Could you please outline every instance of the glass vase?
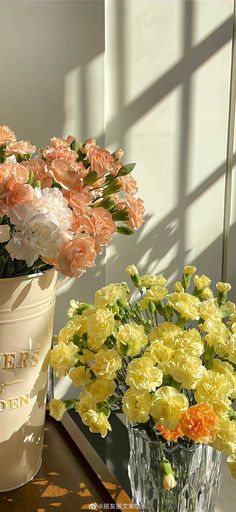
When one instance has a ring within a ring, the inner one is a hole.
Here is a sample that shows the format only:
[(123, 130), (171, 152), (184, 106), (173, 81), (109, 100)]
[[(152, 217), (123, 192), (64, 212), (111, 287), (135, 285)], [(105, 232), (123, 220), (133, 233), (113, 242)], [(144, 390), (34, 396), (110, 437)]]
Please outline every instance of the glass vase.
[[(128, 470), (134, 504), (143, 512), (214, 512), (222, 477), (221, 468), (222, 453), (207, 445), (194, 443), (190, 446), (185, 446), (180, 443), (162, 443), (162, 441), (150, 439), (146, 432), (133, 427), (128, 423), (128, 429), (130, 445), (130, 456)], [(177, 486), (167, 492), (163, 487), (163, 478), (160, 469), (160, 465), (163, 455), (171, 464)]]

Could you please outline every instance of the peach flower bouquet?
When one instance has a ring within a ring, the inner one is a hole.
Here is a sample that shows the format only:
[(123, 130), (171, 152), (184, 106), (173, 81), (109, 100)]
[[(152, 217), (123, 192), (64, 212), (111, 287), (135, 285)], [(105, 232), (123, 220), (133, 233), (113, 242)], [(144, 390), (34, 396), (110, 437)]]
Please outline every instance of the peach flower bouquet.
[(11, 277), (36, 273), (52, 266), (63, 274), (72, 277), (79, 277), (88, 269), (95, 265), (96, 255), (101, 253), (104, 246), (108, 245), (116, 232), (126, 235), (130, 235), (143, 224), (144, 210), (143, 201), (136, 196), (138, 189), (135, 179), (130, 175), (136, 165), (132, 163), (124, 165), (122, 161), (124, 154), (121, 148), (112, 153), (100, 148), (93, 137), (82, 144), (74, 136), (69, 136), (65, 139), (53, 137), (48, 145), (36, 152), (36, 147), (27, 141), (17, 141), (14, 133), (8, 126), (0, 126), (0, 278)]

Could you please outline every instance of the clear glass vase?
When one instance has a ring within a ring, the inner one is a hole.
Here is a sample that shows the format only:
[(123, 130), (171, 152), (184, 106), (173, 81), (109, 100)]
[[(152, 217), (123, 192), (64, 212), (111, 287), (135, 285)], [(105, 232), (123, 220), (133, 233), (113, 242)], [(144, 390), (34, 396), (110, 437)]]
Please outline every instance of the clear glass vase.
[[(128, 429), (130, 445), (129, 474), (133, 499), (135, 505), (143, 512), (214, 512), (222, 477), (221, 468), (222, 453), (205, 444), (192, 444), (192, 446), (187, 447), (180, 443), (167, 443), (165, 444), (158, 440), (151, 440), (145, 431), (134, 428), (128, 423)], [(169, 491), (165, 491), (163, 487), (163, 478), (160, 470), (161, 450), (164, 456), (171, 464), (177, 485)]]

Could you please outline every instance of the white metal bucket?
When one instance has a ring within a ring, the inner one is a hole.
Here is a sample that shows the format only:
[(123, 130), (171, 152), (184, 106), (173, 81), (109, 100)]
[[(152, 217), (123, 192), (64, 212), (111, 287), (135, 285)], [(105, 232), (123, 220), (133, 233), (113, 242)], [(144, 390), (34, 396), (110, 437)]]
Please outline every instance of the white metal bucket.
[(53, 268), (44, 273), (7, 279), (0, 279), (0, 492), (14, 489), (30, 481), (37, 473), (41, 465), (43, 438), (46, 404), (49, 352), (51, 343), (53, 324), (57, 275)]

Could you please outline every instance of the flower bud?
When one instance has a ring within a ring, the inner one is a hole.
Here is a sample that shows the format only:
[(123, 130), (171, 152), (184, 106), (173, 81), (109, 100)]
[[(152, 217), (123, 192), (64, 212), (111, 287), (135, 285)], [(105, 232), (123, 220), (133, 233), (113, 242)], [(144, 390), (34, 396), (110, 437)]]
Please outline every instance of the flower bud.
[(174, 478), (173, 474), (168, 474), (170, 475), (164, 475), (163, 480), (163, 484), (164, 490), (170, 490), (176, 486), (176, 482)]
[(170, 490), (176, 486), (177, 485), (174, 477), (171, 465), (165, 458), (161, 463), (160, 466), (161, 471), (163, 478), (163, 484), (164, 490)]

